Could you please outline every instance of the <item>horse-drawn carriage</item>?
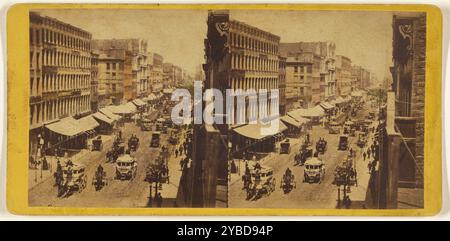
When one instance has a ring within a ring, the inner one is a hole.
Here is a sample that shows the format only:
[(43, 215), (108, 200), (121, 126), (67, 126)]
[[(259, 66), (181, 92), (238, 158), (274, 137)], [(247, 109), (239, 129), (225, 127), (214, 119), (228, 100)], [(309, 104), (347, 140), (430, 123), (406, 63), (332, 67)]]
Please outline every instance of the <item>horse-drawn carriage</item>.
[(179, 131), (178, 133), (175, 129), (170, 129), (169, 132), (169, 140), (168, 140), (170, 144), (174, 145), (178, 144), (179, 140), (179, 134), (178, 136)]
[(333, 184), (334, 184), (338, 186), (350, 186), (357, 185), (357, 174), (355, 169), (353, 168), (352, 163), (353, 162), (351, 157), (348, 157), (347, 159), (343, 161), (338, 165), (336, 166), (334, 174), (334, 179)]
[(139, 138), (137, 136), (133, 135), (129, 138), (128, 143), (128, 149), (131, 151), (136, 151), (138, 149), (139, 145)]
[(316, 144), (316, 151), (320, 154), (324, 154), (327, 149), (327, 141), (324, 139), (319, 139)]
[(286, 138), (286, 141), (281, 143), (280, 144), (280, 154), (289, 154), (291, 149), (290, 143), (288, 138), (287, 140)]
[(280, 184), (280, 188), (282, 188), (285, 194), (289, 192), (294, 188), (296, 188), (296, 183), (294, 174), (292, 174), (292, 172), (288, 167), (283, 175), (282, 180), (282, 181)]
[(94, 186), (96, 191), (98, 191), (100, 190), (109, 183), (107, 177), (106, 173), (101, 165), (99, 165), (96, 172), (95, 171), (94, 177), (92, 181), (92, 185)]
[(152, 121), (150, 119), (144, 118), (140, 121), (140, 127), (141, 131), (151, 131), (152, 129)]
[(334, 121), (332, 121), (328, 123), (327, 122), (326, 126), (329, 131), (329, 134), (339, 134), (340, 132), (341, 125), (338, 123)]
[(155, 163), (148, 165), (146, 169), (146, 174), (145, 181), (150, 182), (154, 182), (165, 183), (169, 184), (170, 182), (169, 175), (169, 171), (164, 161), (162, 156), (160, 156), (156, 159)]
[(341, 135), (339, 138), (338, 150), (348, 150), (349, 147), (348, 142), (348, 135)]
[(118, 158), (117, 159), (115, 167), (116, 171), (116, 179), (123, 180), (127, 180), (125, 179), (131, 180), (135, 178), (137, 173), (137, 163), (136, 159), (131, 156), (127, 154), (126, 155), (122, 155)]
[(248, 169), (243, 177), (244, 184), (244, 188), (246, 189), (247, 196), (247, 200), (252, 199), (250, 198), (257, 199), (265, 195), (269, 195), (275, 190), (276, 182), (275, 178), (273, 176), (273, 169), (269, 167), (263, 166), (256, 162), (252, 170)]
[(114, 142), (113, 146), (112, 146), (111, 150), (110, 150), (106, 153), (107, 161), (110, 162), (115, 162), (119, 156), (125, 153), (125, 144), (122, 142)]
[(102, 139), (101, 136), (96, 137), (98, 138), (92, 140), (92, 151), (101, 151), (103, 147)]
[(357, 143), (358, 147), (362, 148), (366, 145), (367, 141), (367, 135), (364, 133), (360, 132), (358, 135), (358, 138)]
[(301, 146), (299, 153), (296, 154), (294, 158), (294, 165), (303, 165), (307, 158), (313, 156), (313, 149), (310, 147), (305, 143)]
[(85, 166), (77, 163), (73, 163), (69, 160), (65, 166), (61, 166), (56, 169), (58, 170), (54, 173), (56, 184), (58, 187), (58, 196), (64, 196), (62, 197), (68, 196), (76, 192), (80, 192), (86, 187), (87, 179), (85, 172)]
[(310, 159), (309, 157), (305, 163), (304, 176), (304, 182), (308, 182), (308, 183), (312, 182), (316, 182), (321, 183), (323, 179), (324, 181), (325, 171), (325, 165), (323, 161), (319, 158), (315, 157), (311, 157)]

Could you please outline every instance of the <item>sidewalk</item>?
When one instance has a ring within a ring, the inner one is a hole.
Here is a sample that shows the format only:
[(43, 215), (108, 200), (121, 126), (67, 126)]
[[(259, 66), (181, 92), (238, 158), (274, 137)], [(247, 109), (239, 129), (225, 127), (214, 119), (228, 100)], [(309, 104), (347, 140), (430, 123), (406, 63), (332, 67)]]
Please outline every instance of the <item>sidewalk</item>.
[[(370, 158), (366, 158), (364, 161), (363, 154), (372, 144), (372, 138), (375, 134), (370, 131), (367, 140), (368, 140), (366, 144), (363, 148), (356, 148), (356, 157), (354, 160), (355, 167), (357, 174), (357, 186), (351, 186), (351, 192), (347, 194), (349, 195), (352, 202), (352, 208), (366, 208), (365, 204), (366, 200), (367, 192), (369, 188), (370, 174), (368, 169), (368, 165)], [(373, 124), (369, 127), (376, 126), (375, 122)]]
[(182, 156), (178, 155), (176, 158), (174, 154), (176, 148), (178, 149), (183, 143), (186, 138), (186, 132), (183, 128), (179, 136), (179, 142), (176, 146), (170, 145), (169, 150), (169, 158), (168, 162), (169, 176), (169, 183), (162, 184), (162, 190), (160, 190), (161, 194), (163, 198), (172, 198), (176, 199), (177, 197), (178, 190), (182, 173), (180, 165), (180, 159), (186, 157), (186, 153), (184, 151)]

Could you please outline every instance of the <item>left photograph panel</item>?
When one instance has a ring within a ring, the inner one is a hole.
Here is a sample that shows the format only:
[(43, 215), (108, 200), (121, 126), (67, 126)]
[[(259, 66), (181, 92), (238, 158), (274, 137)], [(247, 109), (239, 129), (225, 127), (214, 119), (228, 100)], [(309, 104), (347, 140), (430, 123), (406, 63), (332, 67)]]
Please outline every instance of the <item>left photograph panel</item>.
[[(29, 140), (28, 201), (29, 207), (98, 207), (105, 208), (212, 207), (223, 208), (227, 207), (227, 134), (226, 128), (215, 125), (195, 125), (188, 114), (188, 119), (173, 121), (172, 112), (179, 105), (181, 97), (173, 93), (178, 89), (184, 90), (186, 95), (194, 96), (196, 91), (195, 83), (205, 81), (203, 68), (208, 11), (204, 10), (49, 9), (36, 9), (29, 12), (29, 58), (30, 62), (29, 97)], [(182, 112), (193, 112), (195, 103), (184, 103)], [(200, 97), (203, 86), (198, 86)]]

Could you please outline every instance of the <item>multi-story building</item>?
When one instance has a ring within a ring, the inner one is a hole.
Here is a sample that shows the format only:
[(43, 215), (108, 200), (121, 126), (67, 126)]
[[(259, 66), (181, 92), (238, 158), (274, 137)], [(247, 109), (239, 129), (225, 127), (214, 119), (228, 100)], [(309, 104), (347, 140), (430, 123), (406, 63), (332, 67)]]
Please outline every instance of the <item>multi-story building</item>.
[(95, 52), (91, 52), (91, 108), (92, 112), (96, 112), (98, 109), (98, 66), (99, 54)]
[[(313, 66), (315, 61), (317, 64), (318, 56), (317, 56), (310, 52), (305, 52), (303, 53), (292, 53), (287, 57), (286, 64), (286, 99), (288, 103), (287, 105), (291, 107), (290, 109), (302, 107), (302, 108), (306, 108), (312, 105), (313, 102), (320, 98), (320, 84), (318, 74), (318, 70), (313, 78)], [(316, 95), (313, 101), (313, 93)]]
[[(271, 90), (279, 89), (279, 37), (275, 35), (244, 23), (231, 19), (228, 11), (209, 11), (207, 24), (208, 26), (207, 37), (204, 42), (205, 46), (205, 58), (206, 62), (203, 66), (206, 79), (203, 85), (204, 89), (219, 89), (225, 97), (226, 89), (241, 90), (248, 90), (252, 89), (258, 92), (262, 89)], [(242, 133), (249, 133), (246, 129), (255, 127), (245, 124), (236, 126), (230, 123), (211, 125), (194, 125), (193, 144), (193, 177), (191, 183), (191, 205), (195, 204), (208, 207), (217, 205), (218, 198), (226, 201), (226, 196), (221, 198), (217, 195), (223, 192), (218, 192), (219, 187), (227, 188), (227, 161), (230, 157), (229, 150), (235, 155), (242, 154), (241, 142), (237, 141), (230, 142), (230, 138), (237, 139), (247, 139), (248, 143), (255, 142), (251, 149), (258, 150), (268, 147), (274, 138), (265, 136), (254, 139)], [(233, 107), (228, 116), (224, 113), (215, 113), (216, 117), (230, 120), (237, 120), (238, 109)], [(248, 120), (249, 115), (254, 112), (246, 108), (241, 114)], [(232, 148), (228, 147), (232, 142)]]
[(339, 55), (337, 55), (336, 58), (335, 66), (336, 82), (336, 91), (337, 95), (342, 96), (347, 96), (351, 94), (352, 89), (352, 64), (351, 59), (345, 56)]
[(132, 93), (132, 90), (134, 81), (132, 71), (131, 55), (130, 52), (120, 49), (111, 49), (100, 54), (98, 68), (99, 73), (98, 77), (99, 85), (98, 89), (99, 101), (99, 106), (102, 107), (112, 104), (120, 104), (124, 98), (125, 93)]
[(182, 83), (182, 69), (179, 67), (171, 63), (163, 63), (163, 72), (164, 86), (165, 88), (170, 87), (174, 87)]
[(158, 92), (162, 90), (163, 88), (163, 56), (157, 53), (149, 52), (148, 55), (148, 60), (149, 82), (150, 86), (149, 89), (154, 92)]
[(148, 91), (149, 87), (148, 83), (147, 46), (147, 41), (140, 39), (100, 39), (91, 41), (94, 49), (100, 52), (109, 53), (114, 50), (119, 50), (124, 51), (128, 54), (123, 54), (131, 60), (123, 60), (126, 62), (130, 61), (132, 65), (132, 78), (130, 82), (129, 80), (131, 79), (125, 78), (126, 81), (123, 86), (124, 88), (123, 98), (126, 100), (131, 100), (141, 96), (145, 96)]
[(295, 43), (280, 43), (280, 54), (287, 56), (286, 83), (287, 100), (288, 104), (291, 108), (308, 107), (315, 105), (324, 100), (332, 99), (335, 95), (336, 83), (334, 63), (335, 61), (335, 44), (332, 42), (299, 42)]
[(287, 111), (286, 100), (286, 62), (287, 58), (280, 55), (279, 60), (279, 86), (278, 84), (279, 92), (279, 109), (280, 115), (285, 115)]
[(65, 117), (72, 116), (76, 117), (88, 114), (91, 110), (91, 96), (90, 92), (91, 84), (91, 33), (53, 18), (42, 16), (38, 13), (31, 11), (29, 16), (30, 24), (29, 30), (30, 56), (30, 148), (31, 154), (37, 150), (37, 136), (43, 132), (44, 125), (51, 123)]
[(355, 78), (357, 83), (355, 87), (355, 89), (360, 89), (364, 90), (368, 88), (370, 85), (371, 76), (370, 78), (371, 72), (366, 69), (360, 66), (355, 66), (357, 65), (353, 66), (351, 72), (353, 77)]

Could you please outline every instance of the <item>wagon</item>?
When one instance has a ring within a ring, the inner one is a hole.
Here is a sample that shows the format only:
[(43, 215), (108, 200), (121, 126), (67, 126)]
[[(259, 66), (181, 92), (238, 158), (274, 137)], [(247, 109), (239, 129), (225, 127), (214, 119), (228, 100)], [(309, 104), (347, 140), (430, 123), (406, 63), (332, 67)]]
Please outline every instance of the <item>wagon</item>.
[(260, 168), (255, 168), (252, 170), (250, 170), (250, 181), (246, 191), (247, 191), (247, 199), (252, 198), (257, 199), (265, 195), (269, 195), (275, 190), (276, 182), (275, 178), (273, 176), (273, 169), (265, 166), (261, 166)]
[(103, 145), (102, 141), (101, 136), (98, 136), (96, 139), (92, 140), (92, 151), (101, 151), (103, 147)]
[(296, 183), (294, 174), (291, 173), (293, 172), (289, 169), (287, 169), (285, 173), (283, 175), (282, 180), (280, 184), (280, 188), (282, 188), (285, 194), (289, 192), (294, 188), (296, 188)]
[(280, 143), (280, 154), (289, 154), (291, 149), (290, 143), (288, 138), (285, 142)]
[(58, 182), (59, 196), (68, 196), (76, 192), (80, 192), (86, 188), (87, 178), (85, 174), (85, 166), (80, 164), (70, 162), (63, 166), (62, 170), (60, 182), (59, 184)]
[(92, 185), (94, 186), (96, 191), (100, 190), (101, 189), (105, 186), (108, 185), (108, 181), (106, 172), (99, 166), (99, 167), (95, 173), (94, 177), (92, 181)]

